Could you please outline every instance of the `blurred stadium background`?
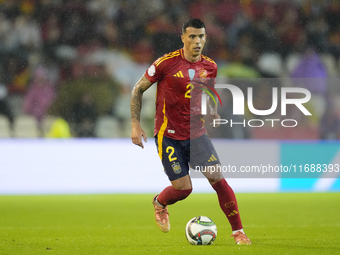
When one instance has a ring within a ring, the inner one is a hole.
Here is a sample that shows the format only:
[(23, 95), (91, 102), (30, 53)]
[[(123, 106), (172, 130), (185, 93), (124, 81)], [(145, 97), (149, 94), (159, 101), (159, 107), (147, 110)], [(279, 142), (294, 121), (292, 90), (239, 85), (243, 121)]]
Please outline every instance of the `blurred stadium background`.
[[(340, 164), (340, 89), (339, 84), (340, 62), (340, 1), (302, 0), (285, 1), (281, 0), (205, 0), (69, 0), (0, 0), (0, 176), (0, 194), (7, 194), (141, 192), (153, 192), (168, 184), (151, 138), (144, 151), (137, 148), (129, 142), (130, 130), (130, 93), (134, 85), (154, 60), (166, 53), (182, 47), (180, 36), (182, 23), (189, 17), (201, 18), (207, 26), (208, 42), (203, 53), (215, 60), (219, 67), (218, 77), (222, 79), (270, 80), (275, 81), (290, 78), (317, 78), (318, 82), (307, 88), (313, 93), (308, 109), (314, 114), (309, 119), (291, 112), (299, 122), (299, 127), (291, 129), (274, 128), (244, 129), (235, 132), (231, 130), (215, 136), (228, 139), (239, 149), (238, 156), (248, 159), (248, 165), (271, 157), (270, 164)], [(303, 180), (281, 179), (279, 174), (273, 179), (265, 179), (255, 184), (250, 180), (231, 180), (238, 191), (316, 190), (321, 191), (340, 190), (340, 184), (336, 174), (327, 179), (321, 175)], [(150, 138), (153, 133), (155, 87), (151, 87), (143, 97), (142, 124)], [(254, 84), (257, 88), (257, 100), (253, 104), (259, 109), (268, 109), (268, 104), (271, 100), (271, 84)], [(122, 180), (128, 175), (133, 178), (134, 185), (125, 186)], [(60, 140), (42, 139), (47, 138), (74, 138)], [(245, 153), (250, 146), (254, 149), (250, 153)], [(141, 178), (151, 181), (141, 183)], [(203, 188), (197, 191), (208, 191)]]

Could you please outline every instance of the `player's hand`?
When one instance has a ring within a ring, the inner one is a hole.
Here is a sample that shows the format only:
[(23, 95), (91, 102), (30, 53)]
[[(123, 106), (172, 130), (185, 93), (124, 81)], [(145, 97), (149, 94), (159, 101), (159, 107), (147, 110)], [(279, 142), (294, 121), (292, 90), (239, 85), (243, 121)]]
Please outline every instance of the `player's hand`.
[(137, 124), (133, 124), (132, 127), (131, 139), (133, 143), (141, 147), (141, 148), (145, 148), (144, 147), (142, 140), (142, 136), (145, 142), (147, 142), (147, 138), (146, 134), (142, 128), (141, 127), (139, 123)]
[[(212, 120), (219, 119), (220, 119), (220, 116), (217, 112), (217, 111), (212, 110), (210, 114), (212, 119)], [(209, 124), (213, 127), (215, 128), (220, 126), (219, 122), (215, 123), (215, 126), (213, 122)]]

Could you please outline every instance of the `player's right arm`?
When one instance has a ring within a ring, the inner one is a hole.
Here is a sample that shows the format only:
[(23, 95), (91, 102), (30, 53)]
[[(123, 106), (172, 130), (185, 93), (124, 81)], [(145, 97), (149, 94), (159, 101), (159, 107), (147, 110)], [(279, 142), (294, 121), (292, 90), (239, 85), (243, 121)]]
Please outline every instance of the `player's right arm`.
[(141, 79), (137, 82), (132, 91), (132, 95), (130, 104), (131, 112), (131, 123), (132, 127), (131, 138), (133, 143), (143, 148), (144, 148), (142, 140), (142, 136), (144, 140), (146, 142), (147, 142), (147, 138), (145, 133), (141, 126), (140, 125), (140, 117), (142, 105), (142, 99), (143, 93), (154, 83), (152, 83), (143, 75)]

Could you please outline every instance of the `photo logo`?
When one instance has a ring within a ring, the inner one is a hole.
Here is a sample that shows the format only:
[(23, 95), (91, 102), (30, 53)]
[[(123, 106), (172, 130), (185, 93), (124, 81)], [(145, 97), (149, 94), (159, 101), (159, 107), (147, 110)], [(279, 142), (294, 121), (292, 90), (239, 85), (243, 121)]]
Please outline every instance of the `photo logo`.
[[(207, 96), (208, 94), (213, 101), (216, 107), (217, 105), (217, 103), (215, 98), (211, 92), (208, 89), (200, 87), (196, 87), (199, 89), (203, 90), (205, 93), (206, 94), (202, 93), (201, 104), (201, 111), (202, 115), (206, 115), (207, 111)], [(216, 90), (211, 86), (206, 84), (204, 86), (208, 87), (217, 97), (218, 98), (221, 105), (222, 105), (222, 102), (220, 97)]]
[[(292, 87), (281, 87), (281, 116), (287, 116), (287, 105), (294, 105), (305, 115), (313, 115), (302, 105), (311, 99), (311, 95), (310, 91), (304, 88)], [(241, 89), (234, 85), (228, 84), (216, 84), (215, 88), (220, 89), (227, 89), (231, 92), (233, 100), (233, 115), (245, 115), (245, 97)], [(249, 87), (247, 89), (247, 105), (250, 112), (258, 116), (266, 116), (275, 112), (278, 106), (278, 87), (272, 87), (272, 104), (270, 108), (266, 110), (259, 110), (254, 108), (253, 101), (253, 88)], [(216, 105), (218, 105), (213, 95), (207, 89), (198, 87), (200, 89), (206, 92), (201, 94), (201, 115), (207, 115), (207, 101), (208, 95), (211, 97)], [(262, 127), (265, 122), (261, 119), (251, 119), (247, 121), (248, 127)], [(285, 119), (280, 122), (283, 127), (294, 127), (299, 123), (294, 119)], [(221, 124), (226, 124), (230, 122), (225, 119), (213, 119), (213, 125), (214, 127)], [(218, 98), (222, 106), (221, 98), (213, 87), (205, 84)], [(304, 96), (303, 98), (286, 98), (291, 93), (300, 94)], [(245, 127), (246, 125), (246, 121), (234, 123), (230, 120), (231, 128), (232, 125), (241, 124)], [(271, 122), (273, 127), (275, 121), (280, 121), (280, 119), (265, 119), (265, 121)], [(288, 125), (288, 123), (293, 123), (293, 125)]]

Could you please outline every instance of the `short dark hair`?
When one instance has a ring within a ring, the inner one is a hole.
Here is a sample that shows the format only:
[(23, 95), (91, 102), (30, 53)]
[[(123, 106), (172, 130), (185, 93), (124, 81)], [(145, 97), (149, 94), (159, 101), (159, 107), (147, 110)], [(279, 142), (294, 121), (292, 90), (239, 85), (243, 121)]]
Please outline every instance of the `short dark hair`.
[(184, 33), (186, 32), (186, 28), (191, 27), (200, 29), (198, 28), (205, 28), (205, 26), (204, 22), (199, 19), (190, 19), (186, 20), (183, 24), (182, 29), (183, 34)]

